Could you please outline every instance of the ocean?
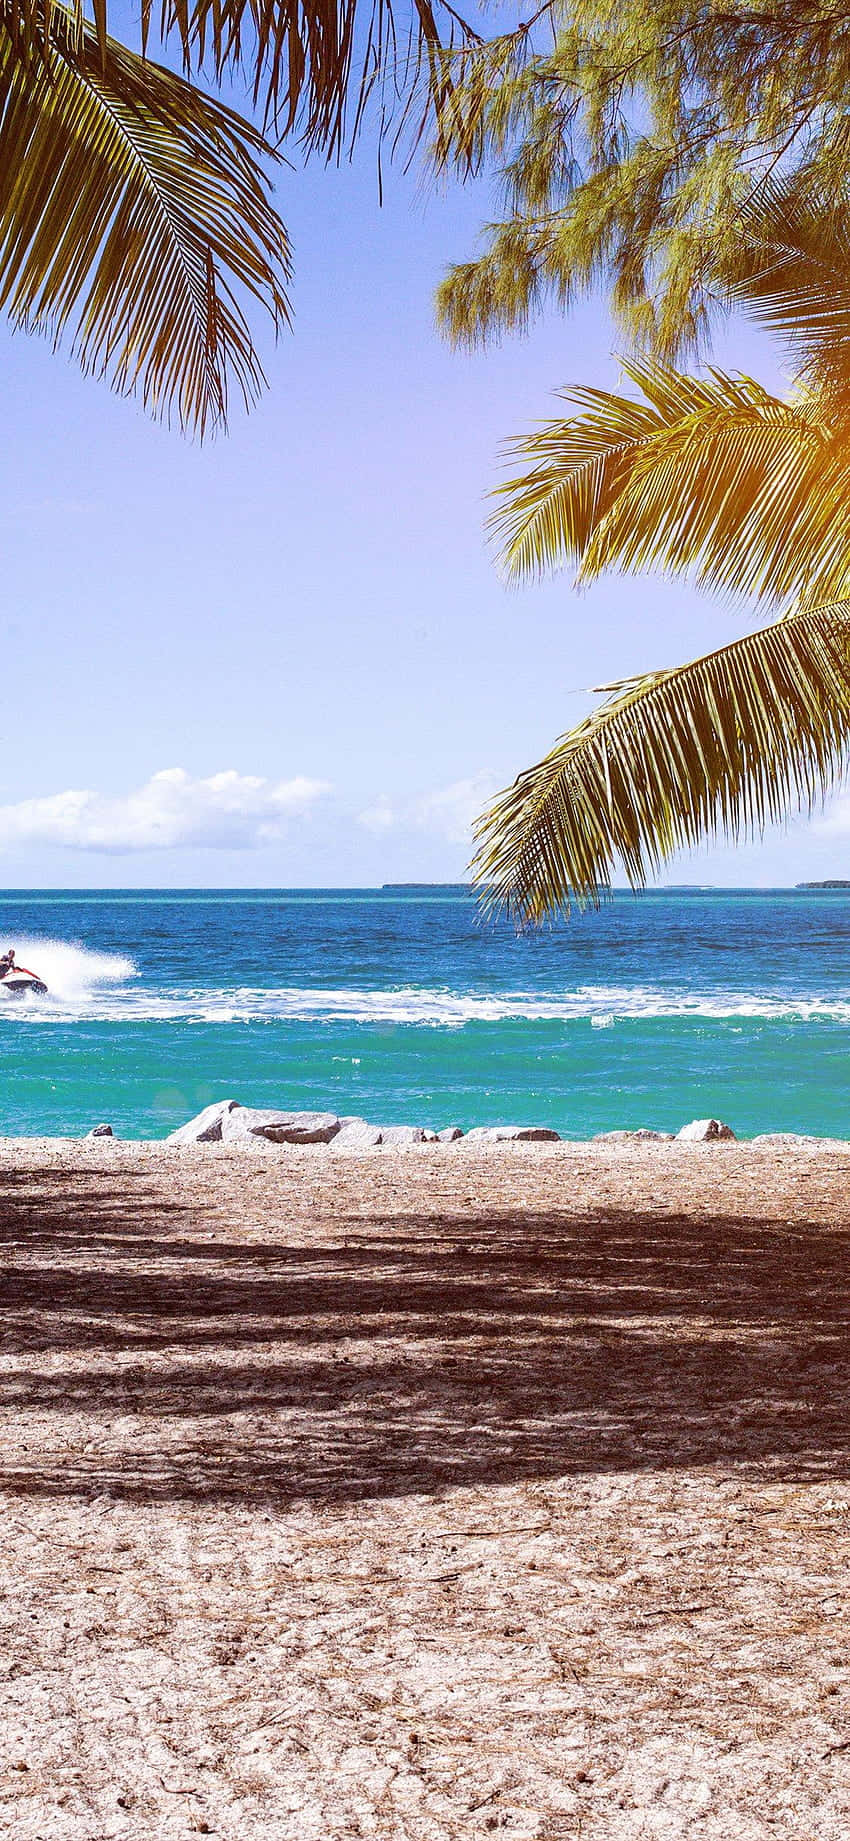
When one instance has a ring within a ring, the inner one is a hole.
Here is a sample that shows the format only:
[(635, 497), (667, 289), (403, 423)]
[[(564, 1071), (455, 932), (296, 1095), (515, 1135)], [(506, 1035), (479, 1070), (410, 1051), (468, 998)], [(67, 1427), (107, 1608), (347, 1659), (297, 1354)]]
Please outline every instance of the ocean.
[(775, 1129), (850, 1138), (850, 891), (680, 890), (616, 895), (602, 910), (520, 938), (506, 924), (485, 925), (468, 890), (418, 887), (378, 890), (63, 892), (6, 891), (0, 898), (0, 941), (48, 983), (49, 995), (14, 1001), (0, 993), (0, 1133), (19, 1135), (80, 1135), (103, 1119), (122, 1137), (161, 1137), (213, 1099), (360, 1115), (376, 1123), (448, 1124), (539, 1123), (577, 1140), (614, 1127), (676, 1129), (695, 1116), (720, 1115), (742, 1136)]

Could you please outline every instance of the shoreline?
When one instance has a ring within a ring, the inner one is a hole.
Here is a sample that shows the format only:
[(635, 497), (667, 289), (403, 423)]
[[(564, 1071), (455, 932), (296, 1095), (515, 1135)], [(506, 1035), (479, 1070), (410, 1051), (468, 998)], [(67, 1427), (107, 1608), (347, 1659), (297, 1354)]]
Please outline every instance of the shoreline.
[[(456, 1124), (438, 1130), (406, 1124), (376, 1125), (363, 1117), (316, 1110), (287, 1110), (246, 1106), (234, 1099), (211, 1101), (200, 1112), (160, 1138), (122, 1138), (106, 1120), (77, 1137), (69, 1134), (33, 1134), (32, 1141), (51, 1144), (127, 1143), (157, 1145), (169, 1150), (226, 1145), (237, 1151), (308, 1149), (347, 1155), (420, 1151), (426, 1148), (499, 1151), (531, 1145), (538, 1152), (545, 1147), (604, 1148), (626, 1147), (656, 1152), (663, 1146), (741, 1144), (774, 1151), (847, 1144), (848, 1140), (786, 1130), (762, 1131), (742, 1140), (728, 1123), (715, 1117), (694, 1119), (674, 1132), (645, 1127), (602, 1130), (589, 1139), (566, 1137), (552, 1126), (506, 1124), (463, 1128)], [(0, 1143), (28, 1142), (27, 1138), (12, 1134)]]
[(6, 1148), (43, 1148), (55, 1151), (104, 1150), (110, 1155), (123, 1150), (161, 1152), (171, 1157), (196, 1153), (202, 1158), (255, 1156), (292, 1161), (298, 1154), (321, 1160), (328, 1158), (369, 1159), (487, 1156), (525, 1156), (543, 1161), (575, 1153), (616, 1156), (622, 1154), (659, 1159), (670, 1153), (687, 1157), (696, 1151), (726, 1156), (736, 1153), (850, 1152), (850, 1139), (792, 1132), (766, 1132), (747, 1137), (688, 1142), (672, 1135), (648, 1139), (628, 1130), (599, 1134), (587, 1139), (563, 1137), (541, 1142), (505, 1139), (488, 1143), (465, 1134), (452, 1143), (418, 1142), (395, 1142), (351, 1148), (329, 1144), (274, 1143), (266, 1139), (247, 1137), (226, 1142), (176, 1144), (167, 1137), (129, 1137), (118, 1134), (0, 1134), (0, 1161)]

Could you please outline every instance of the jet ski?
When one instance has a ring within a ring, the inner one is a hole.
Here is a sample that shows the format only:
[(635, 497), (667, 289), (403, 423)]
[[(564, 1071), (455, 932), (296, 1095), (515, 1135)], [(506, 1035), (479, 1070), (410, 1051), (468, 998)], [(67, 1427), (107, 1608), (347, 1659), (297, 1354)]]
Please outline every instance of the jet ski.
[(29, 994), (47, 995), (47, 986), (38, 976), (26, 968), (16, 964), (0, 979), (0, 987), (12, 997), (18, 997)]

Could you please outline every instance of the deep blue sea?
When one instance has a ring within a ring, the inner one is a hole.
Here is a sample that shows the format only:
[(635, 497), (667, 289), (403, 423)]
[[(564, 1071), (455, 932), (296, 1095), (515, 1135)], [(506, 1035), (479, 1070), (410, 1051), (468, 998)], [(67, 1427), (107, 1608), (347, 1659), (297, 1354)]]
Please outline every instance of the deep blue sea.
[(546, 1123), (575, 1139), (620, 1126), (674, 1129), (695, 1116), (720, 1115), (742, 1136), (769, 1129), (850, 1137), (850, 892), (684, 890), (616, 895), (608, 906), (532, 936), (482, 924), (474, 900), (462, 889), (380, 891), (43, 893), (10, 891), (0, 896), (0, 939), (49, 985), (49, 996), (15, 1001), (0, 993), (0, 1133), (78, 1135), (103, 1119), (125, 1136), (161, 1136), (215, 1098), (362, 1115), (377, 1123), (449, 1124)]

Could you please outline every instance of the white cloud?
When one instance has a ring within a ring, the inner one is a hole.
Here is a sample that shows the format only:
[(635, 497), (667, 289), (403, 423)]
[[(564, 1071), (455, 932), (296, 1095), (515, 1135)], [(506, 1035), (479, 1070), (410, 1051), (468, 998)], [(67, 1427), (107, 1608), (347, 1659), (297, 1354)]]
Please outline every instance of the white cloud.
[(357, 815), (357, 823), (377, 836), (384, 836), (391, 830), (411, 832), (424, 831), (449, 843), (470, 846), (473, 824), (497, 789), (498, 782), (489, 770), (481, 770), (476, 774), (441, 787), (394, 807), (385, 794), (381, 794), (372, 805)]
[(123, 797), (111, 798), (89, 790), (71, 790), (0, 807), (0, 846), (40, 843), (106, 853), (120, 853), (191, 846), (219, 849), (247, 849), (275, 842), (283, 836), (288, 820), (304, 815), (331, 790), (327, 783), (299, 776), (284, 782), (227, 771), (196, 779), (181, 768), (172, 768), (155, 773), (143, 786)]
[(373, 805), (357, 815), (357, 823), (377, 836), (383, 835), (396, 824), (396, 816), (386, 796), (381, 794)]
[(420, 828), (435, 832), (449, 842), (467, 845), (471, 842), (473, 823), (496, 792), (498, 783), (491, 772), (483, 770), (470, 777), (457, 781), (423, 796), (417, 803), (414, 812), (415, 821)]
[(850, 836), (850, 791), (842, 791), (833, 796), (822, 815), (815, 820), (813, 828), (816, 833), (835, 836)]

